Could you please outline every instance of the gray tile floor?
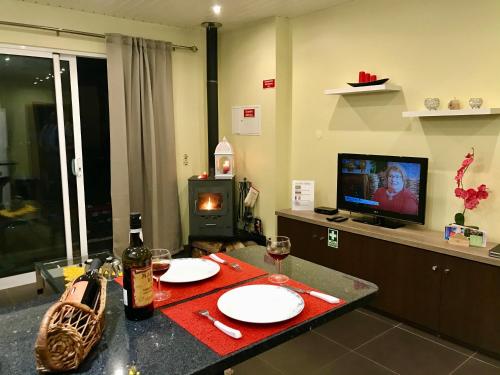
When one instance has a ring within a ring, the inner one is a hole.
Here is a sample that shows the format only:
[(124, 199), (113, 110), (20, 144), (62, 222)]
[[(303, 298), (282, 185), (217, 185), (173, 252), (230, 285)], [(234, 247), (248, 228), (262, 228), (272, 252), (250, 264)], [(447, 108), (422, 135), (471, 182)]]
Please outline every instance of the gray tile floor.
[[(500, 360), (493, 359), (409, 326), (364, 309), (358, 309), (313, 330), (234, 367), (234, 375), (281, 375), (285, 374), (316, 375), (384, 375), (388, 374), (417, 375), (500, 375)], [(0, 291), (0, 307), (22, 302), (34, 297), (36, 293), (35, 284)]]
[(233, 368), (235, 375), (260, 375), (301, 374), (324, 375), (328, 374), (343, 375), (383, 375), (387, 374), (416, 375), (500, 375), (500, 362), (432, 335), (364, 309), (360, 309), (332, 321), (243, 363)]

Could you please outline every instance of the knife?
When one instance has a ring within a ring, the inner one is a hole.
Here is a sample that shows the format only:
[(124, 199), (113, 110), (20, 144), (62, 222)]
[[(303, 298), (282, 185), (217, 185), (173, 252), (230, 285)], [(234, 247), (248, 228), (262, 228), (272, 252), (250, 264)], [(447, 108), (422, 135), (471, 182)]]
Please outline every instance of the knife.
[(308, 294), (332, 304), (339, 303), (340, 299), (336, 297), (326, 294), (323, 293), (310, 290), (310, 291), (286, 285), (282, 286), (286, 288), (294, 291), (298, 293), (307, 294)]
[(240, 339), (242, 337), (242, 333), (238, 330), (230, 327), (215, 319), (214, 319), (206, 309), (201, 309), (203, 310), (196, 311), (195, 313), (207, 318), (220, 330), (231, 337), (236, 339)]

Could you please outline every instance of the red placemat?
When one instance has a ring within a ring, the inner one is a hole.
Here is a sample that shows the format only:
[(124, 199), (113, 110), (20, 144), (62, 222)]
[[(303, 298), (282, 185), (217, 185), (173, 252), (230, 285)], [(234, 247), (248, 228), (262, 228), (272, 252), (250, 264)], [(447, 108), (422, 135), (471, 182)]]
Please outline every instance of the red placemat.
[[(216, 275), (208, 279), (190, 283), (182, 283), (178, 284), (170, 283), (162, 283), (162, 289), (167, 290), (171, 292), (171, 296), (168, 300), (160, 302), (155, 302), (155, 308), (178, 302), (199, 295), (203, 294), (238, 283), (261, 276), (266, 275), (266, 271), (235, 258), (229, 256), (223, 253), (217, 253), (218, 256), (229, 262), (237, 262), (243, 271), (236, 271), (227, 265), (220, 264), (221, 269)], [(114, 280), (123, 287), (123, 278), (119, 277)], [(154, 286), (156, 291), (156, 282)], [(203, 257), (208, 259), (208, 257)]]
[[(304, 310), (297, 316), (287, 321), (273, 324), (258, 324), (244, 323), (227, 317), (220, 312), (217, 307), (217, 299), (228, 290), (224, 290), (215, 293), (164, 309), (161, 312), (177, 323), (219, 355), (223, 356), (260, 341), (270, 336), (339, 307), (347, 303), (343, 300), (336, 304), (331, 304), (307, 294), (301, 294), (305, 303)], [(242, 332), (243, 337), (239, 339), (233, 339), (216, 328), (207, 318), (200, 316), (194, 313), (202, 309), (207, 309), (214, 318)], [(243, 285), (260, 284), (272, 284), (265, 278), (259, 278)], [(291, 280), (286, 284), (308, 290), (312, 289), (304, 284)]]

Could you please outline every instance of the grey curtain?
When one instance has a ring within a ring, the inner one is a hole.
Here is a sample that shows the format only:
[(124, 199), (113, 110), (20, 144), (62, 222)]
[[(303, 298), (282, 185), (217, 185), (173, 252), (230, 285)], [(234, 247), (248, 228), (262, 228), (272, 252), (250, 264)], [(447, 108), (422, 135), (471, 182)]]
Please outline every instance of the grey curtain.
[(120, 255), (128, 244), (129, 216), (130, 212), (137, 211), (142, 213), (144, 241), (151, 248), (167, 248), (177, 252), (182, 246), (180, 215), (176, 169), (175, 136), (174, 131), (171, 44), (113, 34), (106, 37), (110, 122), (111, 162), (111, 186), (113, 221), (113, 244), (115, 254)]

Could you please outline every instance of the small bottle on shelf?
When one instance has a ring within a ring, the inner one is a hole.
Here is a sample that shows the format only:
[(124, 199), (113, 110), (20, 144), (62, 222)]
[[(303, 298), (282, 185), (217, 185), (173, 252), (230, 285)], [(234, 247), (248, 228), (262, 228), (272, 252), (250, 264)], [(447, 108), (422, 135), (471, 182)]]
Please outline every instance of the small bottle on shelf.
[(141, 215), (138, 213), (131, 213), (130, 218), (130, 243), (128, 248), (124, 251), (122, 256), (123, 276), (123, 294), (125, 313), (127, 319), (132, 320), (141, 320), (146, 319), (152, 316), (154, 311), (153, 302), (152, 256), (150, 251), (143, 243), (141, 236), (142, 229), (141, 220)]

